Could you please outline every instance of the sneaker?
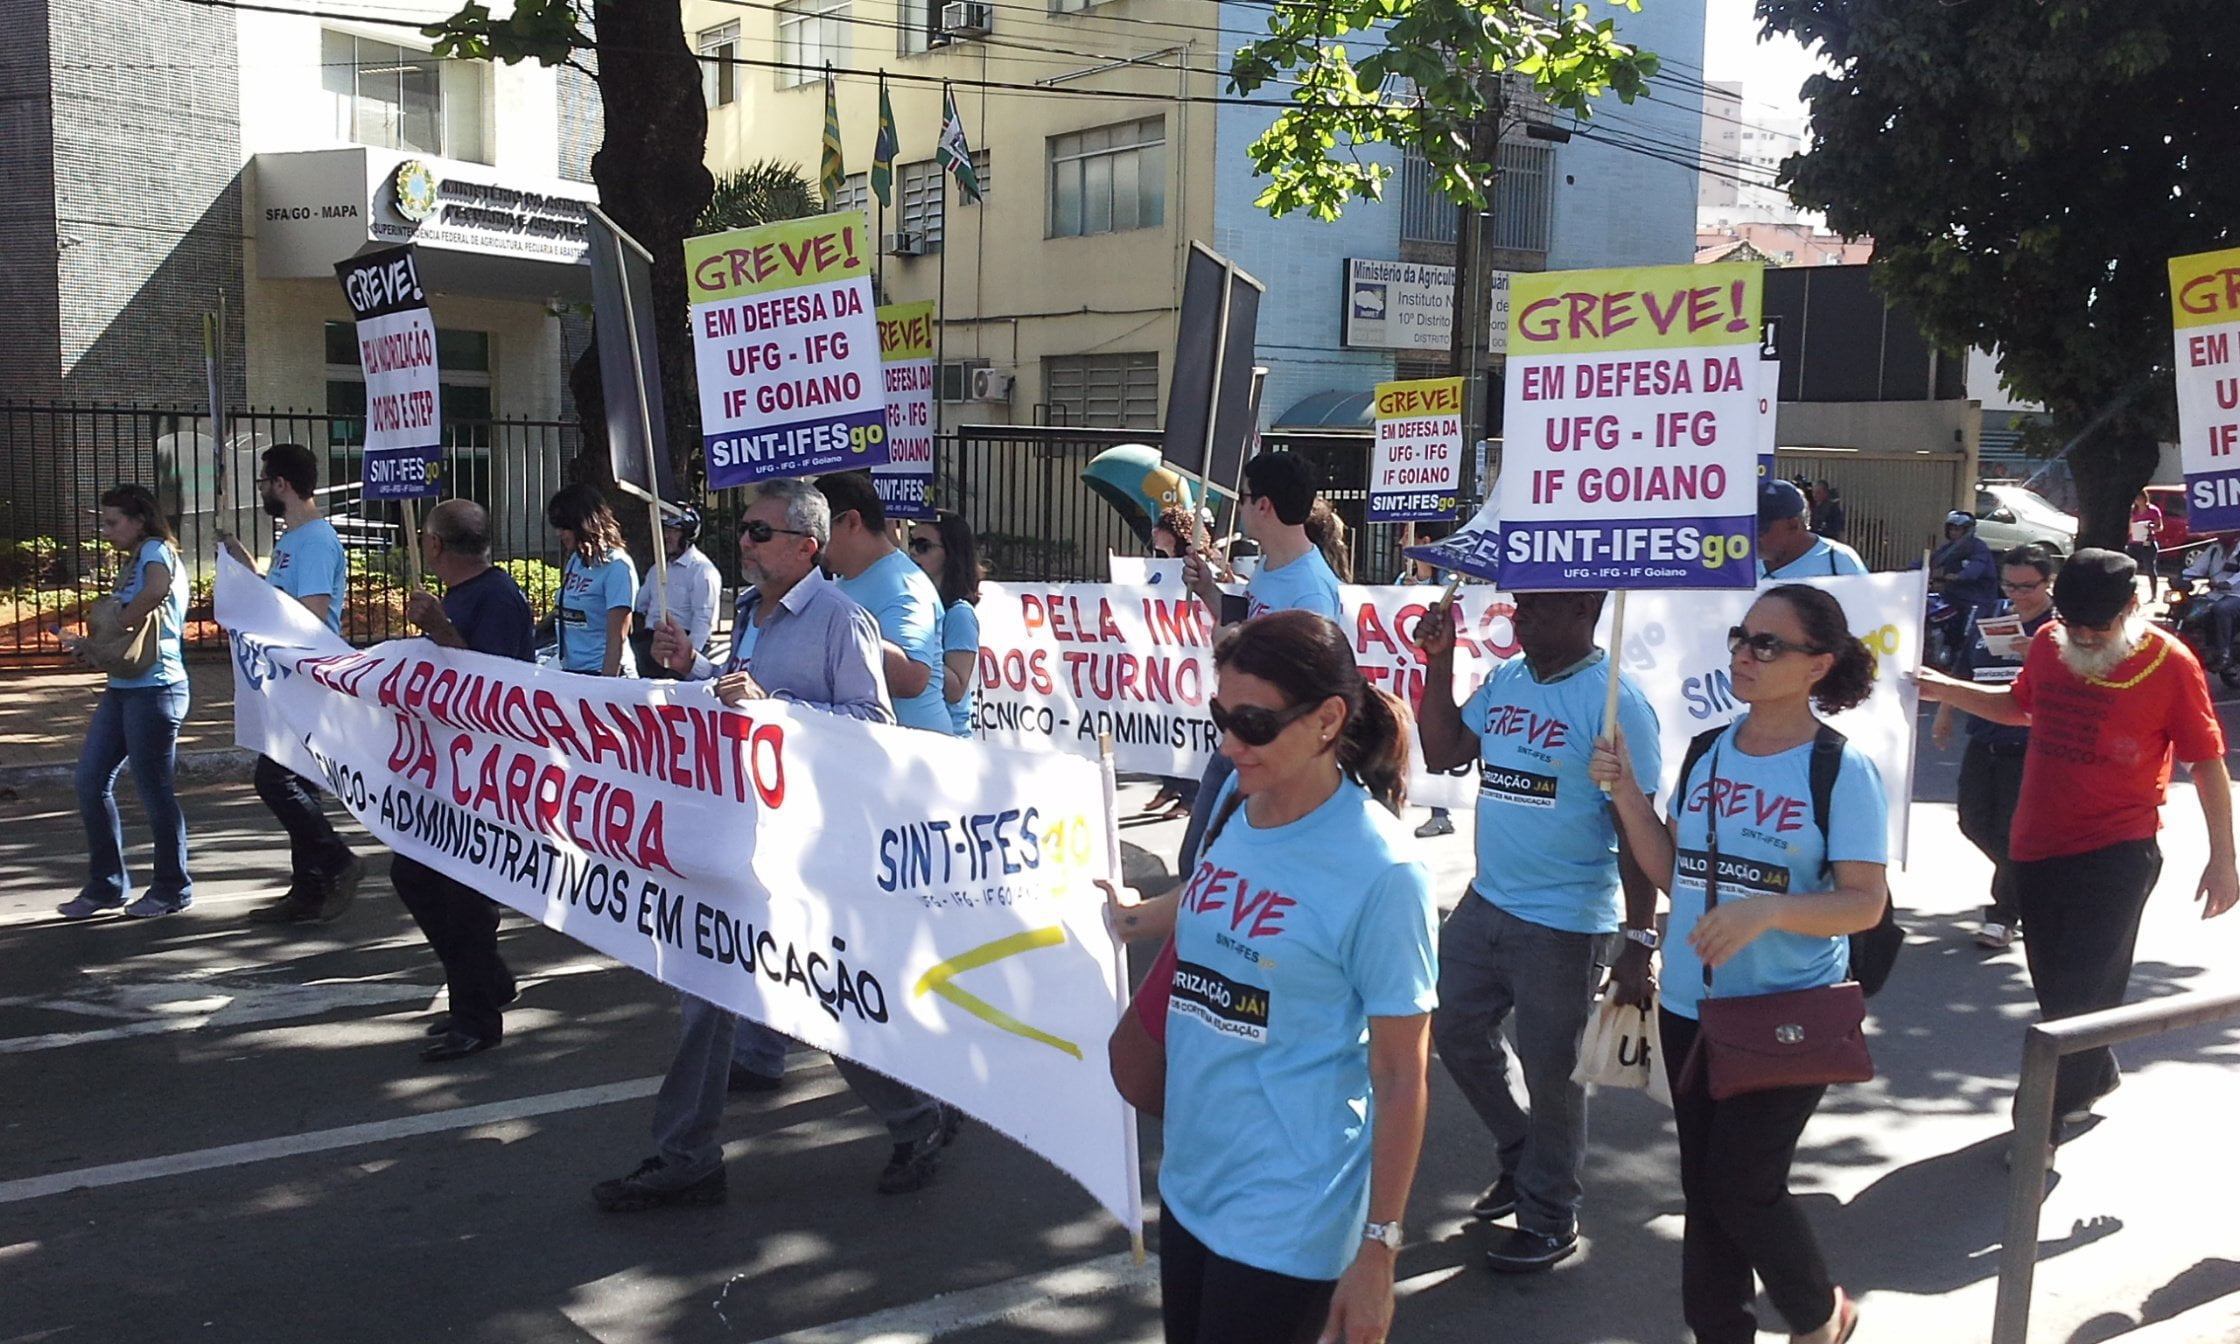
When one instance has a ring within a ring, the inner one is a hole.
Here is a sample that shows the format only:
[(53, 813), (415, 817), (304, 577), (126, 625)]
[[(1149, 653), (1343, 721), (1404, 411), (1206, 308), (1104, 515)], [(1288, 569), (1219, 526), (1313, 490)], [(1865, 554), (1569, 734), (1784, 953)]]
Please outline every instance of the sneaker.
[(783, 1086), (784, 1078), (782, 1074), (774, 1075), (761, 1073), (734, 1062), (730, 1066), (726, 1091), (732, 1094), (765, 1093), (775, 1092)]
[(1515, 1211), (1518, 1201), (1513, 1175), (1504, 1173), (1480, 1195), (1471, 1208), (1472, 1216), (1482, 1221), (1494, 1221), (1508, 1216)]
[(876, 1188), (882, 1194), (907, 1193), (926, 1187), (938, 1173), (942, 1152), (952, 1143), (962, 1129), (964, 1116), (961, 1110), (943, 1103), (939, 1105), (939, 1113), (934, 1129), (916, 1142), (895, 1144), (888, 1161), (879, 1176)]
[(317, 904), (311, 879), (299, 878), (292, 881), (289, 887), (281, 897), (250, 912), (247, 918), (250, 923), (286, 923), (299, 922), (308, 918)]
[(1450, 817), (1443, 814), (1436, 814), (1415, 829), (1413, 834), (1418, 838), (1432, 838), (1454, 834), (1456, 829)]
[(153, 918), (178, 913), (191, 907), (192, 897), (187, 897), (170, 900), (161, 899), (153, 895), (144, 895), (122, 909), (125, 915), (134, 918)]
[(1548, 1268), (1574, 1254), (1580, 1241), (1575, 1228), (1558, 1234), (1542, 1233), (1519, 1228), (1514, 1230), (1486, 1255), (1488, 1267), (1496, 1272), (1516, 1274), (1537, 1272)]
[(123, 907), (123, 901), (101, 901), (81, 895), (56, 907), (58, 915), (70, 920), (83, 920), (105, 912), (117, 910)]
[(591, 1192), (599, 1209), (609, 1212), (635, 1212), (661, 1207), (708, 1207), (724, 1203), (727, 1197), (726, 1170), (720, 1163), (706, 1174), (689, 1178), (658, 1155), (646, 1159), (628, 1175), (598, 1183)]
[(1994, 921), (1986, 921), (1980, 927), (1975, 936), (1977, 946), (1989, 950), (1999, 950), (2007, 948), (2013, 940), (2014, 930), (2012, 926)]
[(321, 884), (323, 888), (308, 919), (317, 922), (330, 922), (339, 917), (353, 901), (365, 871), (365, 861), (351, 853), (343, 867), (326, 877)]

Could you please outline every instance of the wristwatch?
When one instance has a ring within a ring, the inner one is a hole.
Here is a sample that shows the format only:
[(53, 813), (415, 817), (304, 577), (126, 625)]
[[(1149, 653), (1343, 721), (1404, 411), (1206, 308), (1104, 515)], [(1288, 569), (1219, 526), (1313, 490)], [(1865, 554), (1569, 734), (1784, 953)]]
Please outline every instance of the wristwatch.
[(1655, 928), (1641, 928), (1628, 926), (1621, 930), (1625, 940), (1638, 944), (1651, 951), (1658, 950), (1661, 945), (1661, 936)]
[(1403, 1241), (1402, 1227), (1398, 1221), (1382, 1222), (1371, 1221), (1365, 1224), (1363, 1235), (1364, 1240), (1377, 1242), (1396, 1252), (1401, 1249)]

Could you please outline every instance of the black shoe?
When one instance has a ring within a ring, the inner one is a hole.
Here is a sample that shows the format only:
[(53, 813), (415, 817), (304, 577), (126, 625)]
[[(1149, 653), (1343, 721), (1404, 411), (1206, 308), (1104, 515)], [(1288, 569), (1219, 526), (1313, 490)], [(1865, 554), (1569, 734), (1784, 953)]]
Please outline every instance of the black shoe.
[(912, 1192), (930, 1184), (937, 1174), (942, 1153), (955, 1139), (962, 1128), (964, 1118), (961, 1110), (943, 1103), (939, 1105), (939, 1113), (934, 1129), (916, 1142), (894, 1145), (888, 1162), (880, 1174), (876, 1188), (882, 1195)]
[(1518, 1201), (1513, 1175), (1504, 1173), (1484, 1191), (1471, 1208), (1472, 1216), (1482, 1221), (1494, 1221), (1508, 1216), (1515, 1211)]
[(1542, 1271), (1569, 1257), (1577, 1250), (1579, 1239), (1576, 1228), (1556, 1235), (1519, 1229), (1513, 1231), (1486, 1254), (1487, 1265), (1496, 1272), (1518, 1274)]
[(254, 923), (293, 923), (308, 919), (316, 904), (316, 885), (312, 879), (299, 878), (292, 881), (285, 893), (277, 899), (250, 912), (246, 919)]
[(724, 1203), (727, 1197), (726, 1169), (720, 1164), (703, 1176), (689, 1180), (679, 1179), (660, 1156), (647, 1158), (628, 1175), (596, 1184), (592, 1192), (596, 1206), (607, 1212), (631, 1212), (663, 1207), (708, 1207)]
[(461, 1059), (494, 1048), (499, 1042), (499, 1038), (478, 1036), (459, 1031), (448, 1031), (421, 1051), (420, 1057), (423, 1062), (438, 1063)]
[(351, 853), (343, 866), (322, 878), (316, 908), (309, 918), (316, 922), (330, 922), (339, 917), (353, 901), (365, 870), (364, 860)]
[(450, 1033), (452, 1029), (452, 1015), (448, 1012), (438, 1013), (425, 1029), (424, 1034), (432, 1038), (439, 1038)]
[(773, 1075), (757, 1072), (735, 1062), (730, 1065), (727, 1090), (731, 1094), (770, 1093), (781, 1089), (784, 1081), (783, 1075)]

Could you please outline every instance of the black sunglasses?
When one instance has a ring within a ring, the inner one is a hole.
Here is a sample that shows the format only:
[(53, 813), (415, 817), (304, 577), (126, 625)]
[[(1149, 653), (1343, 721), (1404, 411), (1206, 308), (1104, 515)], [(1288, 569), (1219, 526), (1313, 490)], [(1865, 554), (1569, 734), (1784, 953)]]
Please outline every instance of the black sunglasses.
[(1746, 647), (1753, 659), (1760, 663), (1770, 663), (1784, 654), (1794, 652), (1815, 655), (1828, 652), (1805, 644), (1789, 642), (1769, 633), (1748, 631), (1743, 625), (1731, 626), (1728, 635), (1729, 654), (1741, 653)]
[(909, 548), (912, 553), (918, 555), (925, 555), (941, 547), (941, 543), (932, 539), (919, 537), (915, 537), (909, 540)]
[(758, 519), (749, 519), (742, 522), (741, 531), (746, 538), (757, 544), (767, 543), (775, 535), (781, 533), (798, 536), (813, 536), (810, 532), (788, 528), (776, 528)]
[(1303, 703), (1280, 711), (1249, 705), (1233, 710), (1226, 709), (1216, 701), (1209, 705), (1211, 718), (1217, 730), (1225, 734), (1232, 734), (1248, 745), (1258, 747), (1271, 744), (1284, 729), (1316, 707), (1315, 703)]

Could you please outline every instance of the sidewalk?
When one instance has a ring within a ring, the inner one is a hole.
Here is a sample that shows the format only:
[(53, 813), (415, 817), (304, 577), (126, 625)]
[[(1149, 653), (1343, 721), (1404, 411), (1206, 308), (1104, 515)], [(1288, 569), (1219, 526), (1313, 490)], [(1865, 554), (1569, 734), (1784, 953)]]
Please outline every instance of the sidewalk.
[[(0, 788), (67, 781), (79, 755), (86, 727), (107, 681), (102, 674), (86, 670), (28, 668), (0, 670)], [(180, 773), (193, 776), (227, 773), (247, 768), (248, 756), (233, 746), (233, 699), (231, 662), (213, 658), (187, 662), (192, 704), (179, 741)]]

